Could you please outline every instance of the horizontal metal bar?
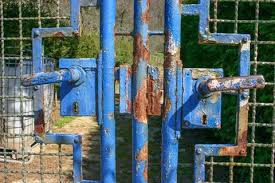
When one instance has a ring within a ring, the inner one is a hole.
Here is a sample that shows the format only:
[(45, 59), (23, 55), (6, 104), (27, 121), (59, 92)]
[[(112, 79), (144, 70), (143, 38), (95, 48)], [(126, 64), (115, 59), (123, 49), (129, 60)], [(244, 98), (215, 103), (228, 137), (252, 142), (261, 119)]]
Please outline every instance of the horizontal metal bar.
[(80, 143), (80, 144), (82, 143), (82, 139), (81, 135), (69, 134), (46, 134), (45, 138), (43, 142), (46, 144), (71, 144), (71, 145), (76, 143)]
[(198, 87), (198, 91), (203, 95), (206, 95), (213, 92), (223, 91), (238, 90), (248, 89), (259, 88), (264, 88), (265, 86), (265, 81), (262, 75), (256, 75), (254, 76), (234, 77), (228, 77), (222, 78), (210, 79), (206, 81), (202, 81), (199, 85)]
[[(148, 35), (151, 36), (163, 36), (164, 35), (164, 31), (162, 30), (157, 30), (153, 31), (148, 31)], [(126, 32), (120, 31), (122, 32), (116, 32), (115, 35), (118, 36), (134, 36), (133, 32)]]
[(77, 70), (79, 69), (72, 69), (68, 70), (63, 70), (52, 72), (47, 73), (43, 72), (31, 75), (26, 75), (22, 76), (21, 80), (21, 84), (26, 87), (27, 86), (32, 86), (48, 84), (58, 83), (66, 81), (71, 82), (75, 82), (81, 79), (81, 73)]

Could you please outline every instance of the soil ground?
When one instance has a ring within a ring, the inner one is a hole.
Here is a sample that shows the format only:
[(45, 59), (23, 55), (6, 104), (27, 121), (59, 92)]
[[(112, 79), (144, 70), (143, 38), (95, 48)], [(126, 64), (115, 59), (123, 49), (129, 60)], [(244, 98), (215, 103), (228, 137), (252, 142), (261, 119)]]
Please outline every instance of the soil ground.
[[(72, 147), (63, 145), (60, 151), (58, 145), (45, 145), (41, 149), (39, 145), (33, 150), (38, 154), (30, 164), (26, 165), (12, 163), (0, 164), (0, 170), (10, 170), (14, 171), (6, 174), (0, 173), (0, 182), (17, 183), (25, 182), (30, 183), (35, 183), (44, 182), (48, 183), (63, 182), (72, 182)], [(90, 117), (80, 117), (75, 119), (61, 127), (55, 127), (52, 132), (59, 133), (70, 133), (83, 135), (83, 178), (86, 180), (100, 180), (100, 140), (99, 127), (95, 119)], [(131, 117), (128, 115), (120, 115), (116, 117), (117, 173), (117, 183), (131, 183), (131, 144), (132, 139), (131, 134)], [(192, 182), (192, 168), (194, 144), (199, 143), (203, 143), (206, 132), (204, 131), (183, 131), (184, 136), (180, 142), (179, 158), (178, 179), (179, 183), (183, 182), (187, 183)], [(156, 183), (160, 182), (161, 128), (161, 122), (160, 118), (151, 118), (149, 125), (149, 167), (148, 171), (149, 175), (149, 182)], [(39, 156), (39, 152), (46, 153), (42, 156)], [(58, 173), (65, 174), (59, 177)], [(55, 173), (57, 175), (52, 175), (51, 173)]]

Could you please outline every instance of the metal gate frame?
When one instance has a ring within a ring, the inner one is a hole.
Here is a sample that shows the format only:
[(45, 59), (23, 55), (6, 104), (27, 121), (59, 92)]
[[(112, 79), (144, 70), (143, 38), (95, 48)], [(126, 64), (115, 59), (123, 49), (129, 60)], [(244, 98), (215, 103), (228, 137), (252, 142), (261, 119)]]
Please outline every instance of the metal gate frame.
[[(202, 128), (202, 126), (183, 125), (184, 111), (182, 111), (184, 96), (183, 89), (186, 69), (182, 69), (182, 64), (180, 59), (181, 15), (199, 15), (200, 21), (199, 30), (200, 44), (228, 44), (240, 47), (240, 77), (223, 79), (215, 78), (207, 78), (198, 82), (195, 89), (202, 97), (209, 97), (205, 94), (228, 90), (238, 90), (238, 111), (237, 116), (238, 132), (236, 144), (225, 144), (195, 145), (195, 182), (205, 182), (205, 156), (245, 156), (247, 148), (248, 110), (249, 89), (256, 88), (262, 88), (265, 84), (263, 78), (259, 76), (250, 77), (250, 47), (251, 39), (249, 35), (243, 34), (209, 33), (209, 10), (210, 0), (203, 0), (198, 4), (182, 5), (181, 1), (171, 0), (165, 0), (165, 27), (164, 31), (165, 39), (164, 86), (164, 98), (162, 111), (158, 111), (154, 106), (161, 106), (160, 99), (162, 95), (159, 90), (159, 77), (157, 69), (148, 65), (150, 56), (148, 42), (148, 36), (162, 34), (158, 31), (148, 31), (150, 0), (135, 0), (135, 23), (133, 35), (134, 39), (134, 62), (132, 68), (122, 66), (116, 71), (115, 66), (114, 30), (115, 22), (115, 0), (101, 0), (100, 5), (101, 18), (100, 25), (101, 51), (95, 67), (97, 71), (97, 79), (93, 84), (98, 87), (91, 93), (97, 93), (97, 105), (96, 110), (99, 123), (101, 127), (101, 182), (116, 182), (115, 143), (114, 94), (114, 82), (116, 78), (121, 84), (120, 88), (124, 96), (120, 95), (121, 99), (120, 107), (121, 111), (133, 114), (133, 182), (147, 182), (148, 158), (148, 115), (158, 115), (162, 112), (162, 182), (177, 182), (178, 154), (178, 141), (180, 137), (181, 127), (188, 128)], [(77, 72), (75, 67), (68, 71), (53, 73), (39, 73), (43, 72), (42, 52), (42, 37), (56, 37), (79, 36), (80, 28), (79, 20), (81, 4), (79, 0), (71, 0), (71, 27), (49, 28), (41, 28), (33, 29), (33, 58), (35, 75), (22, 78), (23, 85), (27, 86), (69, 81), (73, 82)], [(100, 182), (98, 181), (82, 181), (81, 164), (81, 137), (77, 135), (53, 134), (45, 134), (43, 118), (43, 103), (41, 99), (43, 95), (43, 86), (38, 86), (35, 90), (35, 120), (37, 142), (49, 144), (70, 144), (74, 146), (74, 182)], [(205, 126), (204, 128), (218, 128), (220, 124), (214, 126)], [(79, 97), (79, 101), (86, 99)], [(195, 125), (197, 122), (189, 122)]]

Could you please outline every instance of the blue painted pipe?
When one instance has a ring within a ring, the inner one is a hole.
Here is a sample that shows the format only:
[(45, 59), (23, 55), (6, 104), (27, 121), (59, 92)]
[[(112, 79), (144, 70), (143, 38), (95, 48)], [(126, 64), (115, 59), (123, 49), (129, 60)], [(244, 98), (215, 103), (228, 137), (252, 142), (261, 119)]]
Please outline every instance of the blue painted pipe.
[(132, 178), (133, 183), (148, 183), (148, 176), (147, 172), (148, 168), (148, 123), (147, 110), (148, 102), (146, 92), (147, 94), (147, 67), (149, 60), (150, 55), (148, 45), (148, 30), (149, 16), (150, 2), (147, 0), (135, 0), (134, 3), (134, 58), (132, 70), (133, 74), (133, 91), (132, 95), (133, 97), (133, 111), (132, 124), (133, 136), (132, 140), (133, 148), (133, 153), (132, 157), (133, 161), (132, 170), (133, 173)]
[(114, 74), (115, 58), (114, 39), (115, 31), (114, 33), (116, 10), (116, 0), (101, 0), (100, 5), (100, 40), (102, 55), (102, 80), (103, 78), (102, 89), (103, 95), (102, 100), (103, 110), (101, 130), (101, 183), (116, 183), (116, 154), (115, 129), (114, 106)]
[(66, 81), (75, 83), (76, 82), (77, 82), (84, 78), (85, 72), (82, 68), (78, 67), (73, 67), (75, 68), (68, 69), (64, 69), (59, 71), (49, 72), (45, 73), (45, 72), (36, 73), (38, 74), (28, 75), (22, 76), (21, 80), (21, 84), (24, 86), (31, 86), (49, 84), (58, 83)]
[(164, 90), (165, 94), (164, 99), (164, 103), (162, 129), (162, 150), (161, 173), (161, 183), (176, 183), (177, 181), (178, 152), (178, 138), (177, 123), (176, 119), (177, 115), (177, 95), (176, 97), (177, 89), (177, 67), (181, 67), (180, 54), (180, 48), (181, 26), (181, 6), (180, 1), (176, 0), (165, 0), (165, 26), (164, 30), (165, 34), (165, 50), (164, 73)]

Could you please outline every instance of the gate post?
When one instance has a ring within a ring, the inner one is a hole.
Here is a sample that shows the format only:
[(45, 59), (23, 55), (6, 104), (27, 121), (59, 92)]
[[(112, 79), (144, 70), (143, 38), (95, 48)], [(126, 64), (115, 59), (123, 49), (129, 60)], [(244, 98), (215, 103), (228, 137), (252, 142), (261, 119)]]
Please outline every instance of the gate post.
[(132, 67), (133, 77), (133, 115), (132, 119), (133, 137), (133, 166), (132, 170), (133, 172), (132, 183), (144, 183), (148, 182), (148, 177), (147, 173), (148, 165), (148, 118), (147, 109), (148, 105), (147, 92), (147, 68), (150, 57), (149, 49), (148, 30), (148, 24), (150, 20), (150, 0), (135, 0), (134, 3), (134, 58)]
[(177, 104), (177, 68), (181, 68), (180, 54), (181, 20), (181, 0), (165, 0), (165, 49), (164, 72), (164, 104), (162, 116), (162, 146), (161, 179), (161, 183), (173, 183), (177, 182), (178, 149), (177, 122), (176, 120)]
[(102, 86), (103, 98), (102, 96), (103, 114), (102, 116), (103, 120), (101, 127), (101, 183), (116, 183), (116, 174), (115, 141), (115, 130), (114, 107), (114, 72), (115, 60), (114, 37), (115, 18), (116, 12), (116, 0), (101, 0), (100, 5), (100, 39), (102, 55), (102, 65), (103, 73), (102, 80), (103, 78)]

